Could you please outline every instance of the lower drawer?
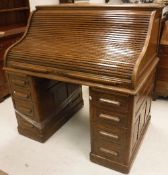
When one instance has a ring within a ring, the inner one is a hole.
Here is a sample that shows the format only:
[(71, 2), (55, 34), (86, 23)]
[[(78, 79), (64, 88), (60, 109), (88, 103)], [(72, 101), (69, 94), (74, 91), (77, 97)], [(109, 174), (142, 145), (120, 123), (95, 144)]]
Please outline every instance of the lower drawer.
[(29, 118), (35, 120), (34, 115), (35, 117), (34, 113), (35, 113), (33, 106), (33, 104), (32, 103), (27, 101), (13, 100), (14, 106), (17, 112), (23, 115), (24, 115)]
[(115, 143), (119, 145), (124, 145), (126, 143), (127, 133), (127, 129), (120, 128), (116, 127), (112, 127), (112, 126), (109, 128), (103, 126), (105, 125), (102, 125), (98, 124), (93, 127), (93, 129), (94, 137), (99, 140), (103, 140), (108, 142), (111, 143)]
[(100, 141), (97, 141), (94, 147), (94, 154), (95, 154), (102, 157), (106, 158), (112, 161), (116, 161), (120, 163), (126, 163), (127, 157), (126, 155), (127, 153), (122, 147), (117, 145), (118, 144), (112, 144), (102, 140), (98, 140)]

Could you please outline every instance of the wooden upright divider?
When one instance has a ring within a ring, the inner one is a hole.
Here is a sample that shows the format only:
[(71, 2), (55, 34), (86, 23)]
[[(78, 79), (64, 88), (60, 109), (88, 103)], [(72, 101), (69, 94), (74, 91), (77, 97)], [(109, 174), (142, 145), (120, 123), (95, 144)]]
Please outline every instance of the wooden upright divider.
[(153, 90), (156, 68), (158, 62), (157, 51), (159, 41), (160, 25), (160, 21), (162, 13), (162, 6), (153, 4), (149, 5), (142, 4), (140, 5), (107, 5), (71, 5), (49, 6), (39, 6), (33, 14), (30, 20), (28, 30), (23, 39), (12, 47), (11, 47), (6, 55), (5, 68), (8, 78), (17, 119), (19, 133), (36, 140), (43, 142), (72, 116), (73, 113), (80, 109), (83, 105), (81, 85), (89, 85), (90, 101), (91, 147), (90, 160), (96, 163), (119, 171), (124, 173), (128, 173), (149, 123), (150, 119), (151, 99)]

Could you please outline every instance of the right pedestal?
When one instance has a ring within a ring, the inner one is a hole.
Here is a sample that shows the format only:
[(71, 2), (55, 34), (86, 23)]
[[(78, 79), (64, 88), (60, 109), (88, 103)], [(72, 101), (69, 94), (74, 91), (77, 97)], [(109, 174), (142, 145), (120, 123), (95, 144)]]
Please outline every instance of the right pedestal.
[(153, 76), (146, 81), (145, 84), (136, 95), (131, 95), (122, 93), (118, 93), (114, 91), (107, 91), (95, 88), (90, 88), (90, 101), (91, 123), (91, 150), (90, 157), (91, 161), (99, 164), (119, 171), (124, 173), (128, 173), (137, 151), (144, 134), (149, 123), (150, 119), (151, 98), (153, 89)]

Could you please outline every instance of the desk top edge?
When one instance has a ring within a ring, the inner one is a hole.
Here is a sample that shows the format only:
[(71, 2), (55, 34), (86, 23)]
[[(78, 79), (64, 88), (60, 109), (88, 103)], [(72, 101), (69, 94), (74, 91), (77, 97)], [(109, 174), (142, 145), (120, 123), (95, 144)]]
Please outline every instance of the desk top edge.
[(70, 9), (68, 8), (75, 9), (91, 9), (89, 8), (93, 9), (93, 8), (97, 9), (99, 8), (112, 9), (116, 8), (117, 9), (128, 9), (132, 8), (137, 9), (145, 9), (143, 8), (151, 10), (156, 9), (160, 9), (164, 8), (164, 5), (162, 4), (133, 4), (127, 3), (115, 5), (109, 4), (104, 4), (98, 3), (100, 4), (96, 3), (98, 4), (90, 3), (79, 3), (77, 4), (67, 4), (51, 5), (44, 5), (36, 6), (36, 9), (39, 10), (47, 10), (64, 9)]

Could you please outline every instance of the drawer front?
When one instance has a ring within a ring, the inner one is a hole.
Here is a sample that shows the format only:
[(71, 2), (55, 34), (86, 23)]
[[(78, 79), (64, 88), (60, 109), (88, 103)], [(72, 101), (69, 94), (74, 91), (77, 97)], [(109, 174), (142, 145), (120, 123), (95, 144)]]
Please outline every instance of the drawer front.
[(32, 99), (31, 92), (28, 90), (21, 88), (15, 87), (13, 88), (12, 86), (11, 92), (12, 96), (16, 99), (24, 100), (28, 101), (32, 101)]
[(10, 83), (12, 87), (16, 87), (29, 88), (30, 87), (29, 80), (27, 76), (21, 76), (13, 75), (9, 75)]
[(168, 95), (168, 82), (161, 81), (157, 81), (156, 86), (156, 91), (155, 89), (156, 93), (157, 95), (158, 93), (158, 95), (167, 97)]
[(168, 55), (168, 47), (164, 46), (165, 45), (160, 45), (159, 50), (159, 55), (166, 54), (164, 55)]
[(18, 113), (22, 114), (32, 119), (34, 119), (34, 111), (33, 104), (30, 102), (25, 101), (13, 100), (14, 106)]
[(16, 116), (17, 118), (18, 123), (18, 127), (19, 131), (20, 129), (24, 130), (24, 133), (28, 133), (34, 135), (39, 134), (39, 129), (34, 126), (34, 125), (29, 122), (28, 122), (21, 117), (21, 116), (17, 114)]
[(167, 67), (168, 69), (168, 53), (167, 55), (163, 54), (159, 56), (160, 60), (159, 62), (159, 66)]
[(101, 124), (107, 127), (115, 126), (120, 127), (128, 128), (128, 114), (123, 114), (116, 112), (115, 112), (101, 108), (97, 108), (93, 107), (93, 115), (92, 117), (93, 121), (99, 124)]
[(128, 112), (129, 102), (128, 104), (129, 96), (123, 95), (123, 96), (121, 95), (109, 93), (108, 92), (102, 93), (98, 91), (93, 91), (95, 90), (90, 89), (90, 93), (91, 99), (92, 104), (98, 107), (102, 107), (107, 109), (107, 108), (112, 110), (115, 111), (124, 112)]
[(106, 142), (102, 140), (98, 140), (95, 145), (94, 150), (95, 154), (102, 157), (109, 159), (112, 161), (116, 161), (121, 163), (125, 163), (126, 161), (126, 153), (121, 146), (116, 145), (118, 144), (113, 144)]
[(168, 81), (168, 68), (162, 67), (158, 67), (158, 79), (162, 81)]
[(116, 127), (112, 127), (108, 128), (103, 126), (104, 125), (97, 124), (97, 126), (95, 126), (93, 130), (95, 138), (100, 140), (104, 140), (106, 142), (111, 143), (115, 143), (119, 145), (122, 145), (126, 143), (127, 133), (127, 129), (118, 128)]
[(156, 86), (162, 89), (164, 89), (168, 90), (168, 82), (161, 81), (157, 81), (156, 84)]

